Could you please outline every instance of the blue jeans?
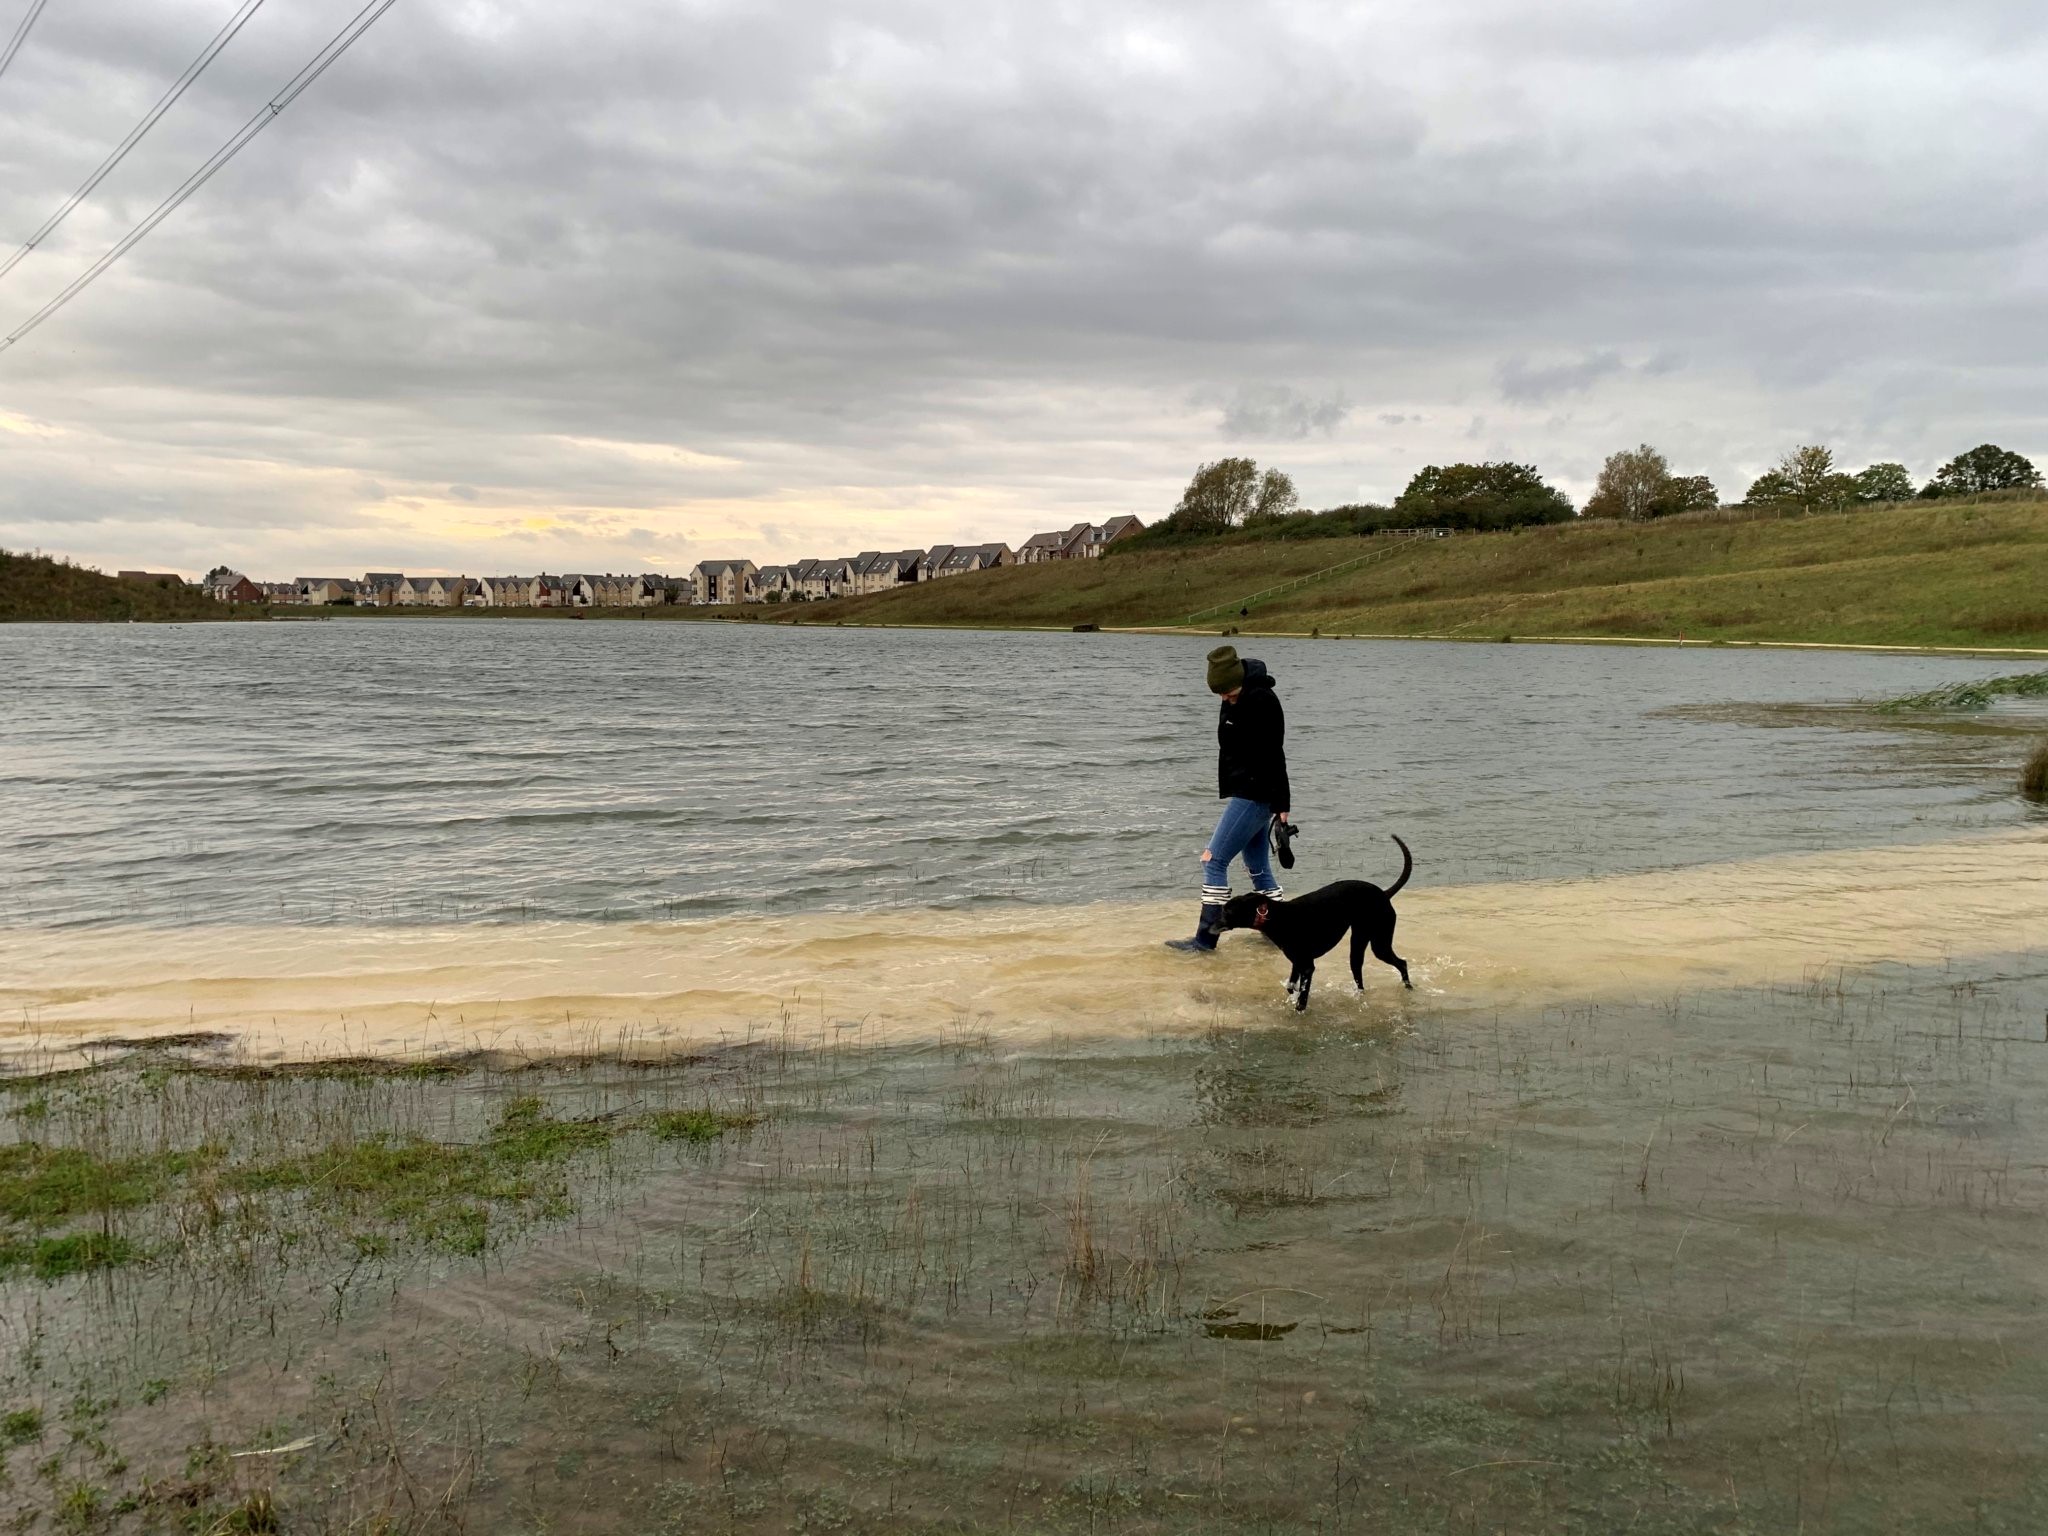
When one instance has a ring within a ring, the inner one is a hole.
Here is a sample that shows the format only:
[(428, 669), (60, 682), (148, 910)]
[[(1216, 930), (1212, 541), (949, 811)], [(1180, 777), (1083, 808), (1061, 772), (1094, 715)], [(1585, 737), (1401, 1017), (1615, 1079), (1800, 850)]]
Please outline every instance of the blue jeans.
[(1204, 863), (1203, 905), (1221, 905), (1229, 897), (1229, 864), (1241, 855), (1256, 890), (1276, 893), (1280, 888), (1272, 870), (1268, 835), (1274, 814), (1268, 806), (1242, 798), (1227, 799), (1208, 847), (1210, 856)]

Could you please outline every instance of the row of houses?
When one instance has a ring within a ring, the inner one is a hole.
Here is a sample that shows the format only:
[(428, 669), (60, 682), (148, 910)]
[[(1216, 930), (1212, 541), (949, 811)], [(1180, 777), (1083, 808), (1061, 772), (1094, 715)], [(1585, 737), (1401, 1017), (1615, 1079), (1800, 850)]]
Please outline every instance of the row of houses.
[[(889, 590), (901, 584), (944, 579), (996, 567), (1054, 559), (1088, 558), (1144, 527), (1136, 517), (1118, 517), (1102, 525), (1079, 524), (1062, 532), (1035, 536), (1020, 549), (997, 543), (889, 552), (865, 551), (853, 556), (758, 567), (752, 560), (705, 560), (687, 575), (582, 574), (522, 576), (416, 576), (393, 572), (370, 572), (359, 578), (301, 576), (289, 582), (260, 582), (221, 567), (200, 588), (222, 602), (317, 606), (532, 608), (648, 607), (678, 604), (728, 604), (821, 601)], [(123, 579), (154, 579), (149, 572), (123, 572)]]
[(1144, 524), (1135, 516), (1120, 516), (1099, 525), (1081, 523), (1064, 530), (1033, 535), (1018, 551), (1016, 563), (1025, 564), (1099, 557), (1110, 544), (1143, 531)]
[(750, 560), (708, 561), (697, 567), (699, 602), (718, 604), (826, 600), (885, 591), (904, 584), (941, 579), (1017, 563), (1017, 552), (1004, 543), (967, 546), (940, 545), (929, 550), (867, 551), (851, 557), (803, 560), (789, 565), (758, 566)]
[(889, 552), (866, 551), (853, 557), (805, 560), (789, 565), (758, 566), (749, 560), (708, 561), (696, 568), (697, 602), (717, 604), (822, 600), (885, 591), (901, 584), (942, 579), (1002, 566), (1099, 556), (1108, 545), (1143, 530), (1144, 524), (1136, 516), (1121, 516), (1099, 525), (1083, 523), (1062, 531), (1034, 536), (1018, 549), (999, 543)]
[[(693, 580), (687, 576), (591, 574), (486, 577), (448, 576), (409, 576), (402, 573), (368, 573), (360, 579), (302, 576), (287, 582), (257, 582), (239, 572), (222, 571), (193, 587), (221, 602), (311, 606), (348, 605), (383, 607), (581, 607), (646, 606), (695, 601)], [(139, 581), (179, 580), (154, 573), (121, 571), (120, 578)]]

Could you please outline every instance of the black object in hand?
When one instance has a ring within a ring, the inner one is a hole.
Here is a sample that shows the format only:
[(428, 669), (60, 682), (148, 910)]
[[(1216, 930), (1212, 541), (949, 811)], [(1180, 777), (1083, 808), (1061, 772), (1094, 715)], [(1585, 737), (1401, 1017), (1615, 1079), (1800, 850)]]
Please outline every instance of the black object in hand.
[(1276, 819), (1272, 825), (1271, 834), (1271, 845), (1283, 868), (1292, 869), (1295, 865), (1295, 857), (1291, 846), (1293, 838), (1298, 834), (1299, 826), (1295, 823)]

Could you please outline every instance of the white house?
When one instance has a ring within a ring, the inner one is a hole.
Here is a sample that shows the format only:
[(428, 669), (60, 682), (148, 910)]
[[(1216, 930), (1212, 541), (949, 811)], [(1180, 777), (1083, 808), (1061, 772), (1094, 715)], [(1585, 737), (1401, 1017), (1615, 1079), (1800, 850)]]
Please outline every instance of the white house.
[(893, 552), (864, 552), (851, 563), (850, 591), (854, 594), (865, 594), (889, 590), (900, 583), (917, 581), (925, 552), (920, 550)]
[(647, 574), (639, 578), (639, 594), (637, 600), (641, 606), (665, 606), (694, 602), (695, 583), (691, 578), (678, 578), (655, 574)]
[(536, 605), (537, 578), (518, 576), (499, 576), (479, 579), (480, 605), (490, 607), (530, 607)]
[(802, 561), (797, 568), (798, 575), (794, 579), (794, 589), (807, 599), (815, 601), (837, 597), (845, 594), (852, 580), (852, 562), (844, 559), (823, 559)]
[(752, 584), (758, 568), (751, 560), (702, 561), (695, 569), (696, 602), (708, 604), (734, 604), (748, 601), (752, 594)]

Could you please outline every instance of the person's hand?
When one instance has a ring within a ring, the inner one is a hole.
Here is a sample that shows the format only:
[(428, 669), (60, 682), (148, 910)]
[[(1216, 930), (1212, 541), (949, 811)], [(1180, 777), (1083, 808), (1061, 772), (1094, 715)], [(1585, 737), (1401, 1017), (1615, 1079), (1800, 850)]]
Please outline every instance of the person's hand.
[(1284, 824), (1288, 822), (1289, 818), (1289, 813), (1285, 811), (1276, 813), (1278, 821)]

